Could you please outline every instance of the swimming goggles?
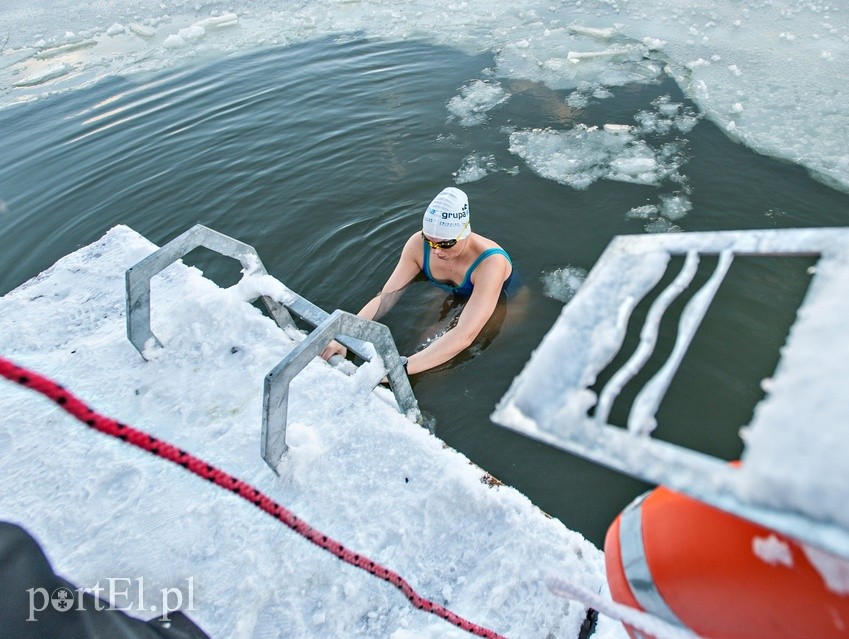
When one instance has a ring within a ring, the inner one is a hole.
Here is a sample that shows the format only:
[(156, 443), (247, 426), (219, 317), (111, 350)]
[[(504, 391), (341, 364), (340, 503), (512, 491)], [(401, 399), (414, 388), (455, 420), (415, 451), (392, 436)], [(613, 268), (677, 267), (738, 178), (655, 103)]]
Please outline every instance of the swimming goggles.
[(459, 239), (469, 224), (468, 221), (463, 227), (457, 237), (458, 238), (435, 242), (430, 240), (425, 236), (423, 230), (421, 234), (424, 241), (431, 249), (439, 249), (446, 250), (451, 248), (456, 245)]

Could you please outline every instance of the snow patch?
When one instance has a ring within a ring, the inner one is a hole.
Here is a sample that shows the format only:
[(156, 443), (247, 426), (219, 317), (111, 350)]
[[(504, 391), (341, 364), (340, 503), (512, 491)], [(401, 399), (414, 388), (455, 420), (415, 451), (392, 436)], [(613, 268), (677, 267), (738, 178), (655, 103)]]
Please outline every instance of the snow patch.
[(752, 546), (754, 554), (761, 560), (770, 565), (782, 565), (792, 569), (793, 563), (792, 551), (789, 544), (781, 540), (773, 534), (766, 537), (754, 537), (752, 541)]
[(808, 559), (823, 579), (829, 590), (841, 595), (849, 595), (849, 560), (837, 557), (834, 555), (811, 546), (803, 545), (803, 549)]

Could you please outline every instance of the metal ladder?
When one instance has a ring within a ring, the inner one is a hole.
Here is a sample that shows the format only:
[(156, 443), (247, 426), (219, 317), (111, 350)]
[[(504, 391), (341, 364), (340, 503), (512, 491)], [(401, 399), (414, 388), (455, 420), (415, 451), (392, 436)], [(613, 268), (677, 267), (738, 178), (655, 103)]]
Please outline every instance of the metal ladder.
[[(423, 425), (423, 419), (397, 349), (388, 327), (339, 310), (329, 314), (298, 294), (288, 290), (288, 299), (282, 302), (264, 295), (247, 302), (260, 300), (281, 329), (297, 329), (292, 314), (300, 318), (315, 329), (266, 375), (264, 382), (261, 455), (275, 474), (287, 449), (286, 432), (289, 386), (296, 375), (335, 338), (364, 361), (370, 361), (376, 354), (385, 366), (390, 386), (400, 411), (415, 422)], [(144, 359), (146, 349), (164, 347), (151, 330), (151, 308), (150, 281), (154, 276), (199, 246), (239, 261), (245, 272), (254, 275), (269, 275), (254, 247), (198, 224), (169, 242), (127, 270), (125, 274), (127, 337)]]

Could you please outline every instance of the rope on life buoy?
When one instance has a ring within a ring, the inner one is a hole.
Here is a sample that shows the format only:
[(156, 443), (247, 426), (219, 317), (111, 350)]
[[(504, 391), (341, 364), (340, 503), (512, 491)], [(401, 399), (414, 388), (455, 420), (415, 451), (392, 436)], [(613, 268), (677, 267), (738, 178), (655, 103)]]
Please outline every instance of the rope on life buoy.
[(593, 609), (606, 616), (621, 622), (657, 639), (699, 639), (699, 637), (687, 628), (676, 626), (645, 612), (603, 597), (582, 586), (564, 580), (556, 577), (550, 577), (545, 581), (551, 593), (564, 598), (578, 601), (589, 608)]
[(96, 412), (59, 384), (39, 374), (19, 366), (0, 356), (0, 375), (20, 385), (36, 391), (54, 401), (64, 410), (94, 430), (116, 438), (178, 465), (200, 477), (236, 494), (279, 521), (309, 541), (348, 563), (390, 583), (403, 593), (414, 607), (437, 616), (472, 634), (489, 639), (506, 639), (501, 635), (467, 620), (439, 604), (420, 596), (403, 577), (362, 555), (351, 551), (342, 544), (312, 527), (254, 487), (230, 475), (210, 464), (162, 440)]

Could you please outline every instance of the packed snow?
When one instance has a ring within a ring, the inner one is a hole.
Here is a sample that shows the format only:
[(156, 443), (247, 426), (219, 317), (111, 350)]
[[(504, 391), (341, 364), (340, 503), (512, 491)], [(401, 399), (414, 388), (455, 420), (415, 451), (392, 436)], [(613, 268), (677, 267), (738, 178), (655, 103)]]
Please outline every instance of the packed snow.
[[(499, 483), (423, 428), (398, 413), (389, 390), (378, 386), (368, 365), (349, 375), (317, 358), (293, 380), (289, 406), (288, 450), (276, 476), (259, 457), (263, 377), (305, 336), (297, 331), (285, 332), (244, 299), (257, 292), (286, 295), (285, 287), (247, 277), (249, 285), (221, 289), (195, 269), (176, 262), (152, 280), (152, 329), (165, 346), (147, 362), (126, 338), (124, 271), (157, 248), (127, 227), (119, 226), (0, 299), (0, 354), (54, 379), (101, 412), (158, 436), (254, 485), (318, 529), (401, 574), (423, 595), (480, 624), (512, 637), (576, 637), (587, 609), (551, 594), (544, 581), (549, 577), (567, 580), (608, 598), (601, 551), (532, 505), (524, 495)], [(216, 639), (284, 636), (462, 637), (465, 633), (437, 617), (414, 610), (395, 588), (325, 553), (246, 502), (160, 459), (86, 428), (45, 398), (2, 379), (0, 391), (1, 518), (21, 524), (38, 539), (57, 572), (81, 587), (93, 587), (109, 578), (135, 580), (116, 606), (135, 605), (129, 614), (151, 619), (163, 589), (180, 588), (188, 614)], [(620, 624), (601, 618), (597, 637), (625, 637)], [(132, 589), (143, 578), (143, 596)]]

